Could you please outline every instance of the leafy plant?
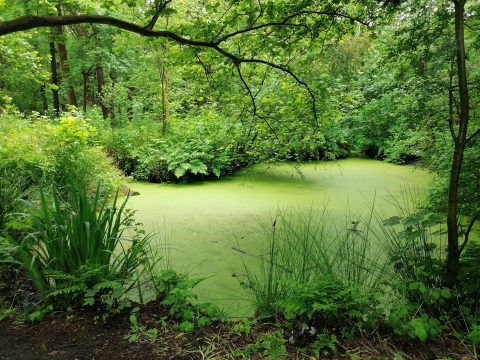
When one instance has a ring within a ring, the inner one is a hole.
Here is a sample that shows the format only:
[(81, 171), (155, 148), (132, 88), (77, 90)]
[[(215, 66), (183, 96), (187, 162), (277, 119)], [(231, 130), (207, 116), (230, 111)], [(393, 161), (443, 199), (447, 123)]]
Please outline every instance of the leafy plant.
[(287, 354), (286, 341), (283, 336), (282, 332), (277, 330), (270, 332), (261, 335), (257, 342), (254, 344), (248, 345), (245, 351), (247, 357), (251, 357), (252, 355), (261, 353), (265, 359), (274, 360), (281, 360), (286, 358)]
[(315, 284), (322, 283), (337, 287), (339, 291), (351, 290), (363, 288), (366, 295), (380, 290), (388, 265), (385, 260), (372, 245), (369, 233), (372, 214), (365, 220), (348, 213), (347, 218), (352, 219), (340, 225), (330, 217), (326, 208), (319, 212), (311, 211), (307, 212), (279, 213), (271, 226), (262, 225), (266, 234), (267, 250), (261, 255), (259, 270), (245, 264), (246, 279), (245, 283), (251, 292), (258, 314), (271, 315), (278, 311), (275, 304), (284, 300), (293, 299), (304, 291), (313, 293), (322, 290)]
[(190, 280), (186, 274), (178, 274), (172, 270), (167, 270), (160, 273), (154, 281), (154, 287), (156, 291), (157, 298), (164, 305), (169, 306), (169, 315), (180, 322), (177, 325), (180, 330), (189, 333), (193, 332), (196, 325), (201, 327), (209, 325), (213, 321), (223, 320), (224, 315), (220, 309), (215, 305), (211, 303), (206, 303), (196, 304), (197, 295), (193, 292), (193, 288), (202, 280)]
[[(134, 286), (133, 277), (136, 272), (141, 270), (148, 257), (146, 252), (149, 239), (141, 230), (136, 228), (132, 212), (125, 208), (128, 198), (119, 205), (118, 193), (114, 196), (111, 206), (101, 199), (101, 185), (99, 184), (93, 198), (89, 197), (85, 188), (74, 180), (70, 178), (69, 204), (62, 203), (57, 192), (53, 192), (53, 205), (49, 204), (46, 196), (42, 190), (39, 212), (29, 214), (32, 224), (32, 230), (21, 244), (11, 240), (17, 246), (19, 259), (25, 266), (38, 290), (45, 299), (56, 303), (60, 302), (65, 304), (76, 303), (92, 304), (99, 299), (109, 306), (113, 306), (113, 300), (107, 300), (103, 295), (109, 293), (114, 296), (109, 299), (118, 299), (125, 285), (127, 291)], [(127, 229), (133, 229), (133, 236), (128, 238), (125, 236)]]
[(338, 340), (336, 336), (328, 333), (320, 333), (322, 334), (318, 334), (316, 340), (312, 343), (311, 348), (312, 351), (317, 358), (320, 358), (321, 354), (322, 351), (327, 350), (331, 351), (332, 352), (336, 352), (337, 350)]
[(149, 329), (142, 325), (139, 325), (137, 315), (135, 315), (141, 310), (137, 307), (132, 309), (131, 314), (129, 318), (130, 324), (130, 333), (124, 337), (130, 342), (136, 342), (144, 340), (150, 341), (154, 341), (158, 336), (158, 329), (154, 327)]

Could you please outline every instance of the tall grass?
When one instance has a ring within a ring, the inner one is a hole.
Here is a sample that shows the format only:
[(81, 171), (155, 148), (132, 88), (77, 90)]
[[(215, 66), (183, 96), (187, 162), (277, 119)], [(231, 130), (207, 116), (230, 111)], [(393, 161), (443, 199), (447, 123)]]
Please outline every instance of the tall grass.
[(279, 211), (275, 219), (269, 224), (262, 223), (267, 241), (267, 248), (262, 254), (259, 269), (245, 268), (248, 283), (253, 295), (255, 305), (259, 314), (270, 314), (274, 311), (274, 304), (280, 300), (289, 298), (297, 288), (291, 284), (302, 284), (306, 287), (313, 286), (322, 278), (328, 278), (345, 286), (373, 292), (378, 290), (388, 272), (389, 266), (387, 259), (380, 254), (381, 249), (371, 239), (370, 232), (374, 218), (373, 206), (365, 217), (355, 216), (347, 211), (343, 224), (333, 218), (325, 205), (322, 210), (296, 211), (291, 212)]
[(406, 282), (418, 278), (418, 269), (421, 268), (423, 273), (429, 274), (421, 279), (433, 286), (442, 286), (444, 278), (444, 267), (446, 259), (446, 237), (445, 216), (431, 211), (420, 203), (419, 199), (423, 198), (417, 191), (410, 189), (402, 189), (400, 196), (390, 197), (390, 203), (396, 207), (397, 215), (388, 218), (379, 212), (375, 213), (375, 225), (372, 229), (372, 234), (376, 241), (381, 247), (384, 254), (389, 260), (391, 267), (395, 270), (392, 274), (400, 280)]
[(20, 198), (25, 192), (26, 185), (23, 179), (18, 177), (14, 171), (8, 171), (4, 169), (0, 171), (0, 235), (6, 229), (9, 215), (19, 210), (20, 202)]

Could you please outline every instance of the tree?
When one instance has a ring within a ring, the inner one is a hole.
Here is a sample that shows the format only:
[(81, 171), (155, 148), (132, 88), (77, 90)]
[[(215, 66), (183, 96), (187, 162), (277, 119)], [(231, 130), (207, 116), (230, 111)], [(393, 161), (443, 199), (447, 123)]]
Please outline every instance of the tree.
[[(459, 248), (458, 210), (458, 190), (464, 155), (467, 144), (475, 138), (480, 132), (480, 128), (471, 134), (468, 133), (470, 114), (470, 102), (466, 61), (467, 57), (465, 47), (465, 5), (467, 0), (452, 0), (454, 4), (455, 12), (456, 65), (458, 84), (458, 107), (457, 111), (458, 117), (455, 122), (454, 113), (454, 103), (452, 81), (449, 96), (449, 104), (450, 112), (449, 121), (452, 137), (454, 141), (454, 150), (452, 159), (448, 195), (447, 221), (448, 241), (448, 254), (446, 266), (446, 283), (451, 286), (455, 283), (459, 270), (459, 261), (461, 253), (468, 241), (470, 232), (474, 223), (477, 219), (479, 215), (474, 215), (465, 233), (463, 244)], [(453, 79), (453, 72), (450, 78)], [(455, 132), (455, 125), (457, 128)]]

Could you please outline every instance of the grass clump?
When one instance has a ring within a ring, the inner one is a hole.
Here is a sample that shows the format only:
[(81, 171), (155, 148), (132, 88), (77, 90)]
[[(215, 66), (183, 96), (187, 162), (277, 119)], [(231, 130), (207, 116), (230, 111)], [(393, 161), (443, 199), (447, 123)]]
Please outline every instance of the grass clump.
[(43, 191), (41, 191), (39, 210), (27, 214), (26, 219), (30, 225), (30, 230), (22, 241), (10, 240), (15, 247), (19, 260), (23, 264), (36, 288), (45, 302), (63, 306), (80, 305), (95, 305), (98, 301), (111, 308), (118, 305), (124, 294), (134, 286), (137, 274), (145, 268), (144, 264), (149, 260), (148, 253), (149, 236), (135, 226), (134, 213), (126, 208), (127, 198), (121, 203), (117, 193), (109, 203), (101, 195), (102, 191), (100, 183), (93, 196), (89, 196), (85, 187), (71, 178), (67, 202), (63, 202), (59, 193), (54, 190), (51, 203)]

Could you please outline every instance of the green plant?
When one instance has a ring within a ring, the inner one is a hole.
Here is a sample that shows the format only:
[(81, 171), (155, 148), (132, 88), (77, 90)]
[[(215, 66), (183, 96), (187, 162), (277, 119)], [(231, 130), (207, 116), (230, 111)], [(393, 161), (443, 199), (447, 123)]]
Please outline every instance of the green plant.
[(8, 217), (13, 213), (20, 210), (21, 206), (21, 198), (24, 194), (27, 186), (24, 179), (23, 179), (14, 171), (9, 171), (6, 169), (2, 170), (0, 165), (0, 234), (4, 233), (7, 227), (9, 219)]
[(130, 333), (124, 337), (130, 342), (146, 341), (154, 341), (158, 336), (158, 329), (154, 327), (149, 329), (142, 325), (139, 325), (137, 315), (140, 309), (137, 307), (131, 310), (131, 314), (129, 318), (130, 324)]
[(320, 275), (310, 283), (295, 283), (287, 284), (289, 292), (287, 296), (274, 302), (275, 310), (277, 314), (281, 314), (288, 320), (306, 324), (318, 331), (321, 329), (328, 331), (335, 328), (340, 330), (346, 327), (365, 325), (372, 325), (378, 316), (376, 309), (378, 302), (373, 295), (345, 285), (333, 278)]
[(340, 224), (330, 217), (326, 207), (319, 212), (312, 211), (280, 212), (273, 222), (271, 227), (263, 224), (268, 248), (260, 257), (259, 270), (245, 264), (245, 271), (247, 279), (244, 283), (250, 289), (258, 314), (271, 315), (277, 312), (276, 304), (284, 300), (292, 299), (303, 289), (314, 292), (321, 289), (315, 283), (325, 281), (339, 286), (342, 290), (363, 288), (365, 294), (371, 294), (381, 290), (383, 280), (386, 275), (388, 263), (378, 253), (378, 249), (371, 243), (370, 230), (373, 212), (365, 219), (356, 217), (352, 214), (347, 214), (345, 224)]
[(338, 340), (336, 336), (328, 333), (322, 333), (317, 335), (317, 337), (313, 343), (312, 342), (311, 349), (312, 351), (317, 358), (320, 358), (321, 354), (322, 351), (327, 350), (328, 350), (335, 353), (337, 350)]
[[(93, 198), (89, 197), (85, 188), (74, 179), (70, 179), (69, 203), (62, 203), (57, 192), (53, 191), (53, 205), (49, 204), (46, 196), (42, 190), (39, 213), (33, 212), (27, 216), (32, 220), (32, 230), (21, 244), (11, 240), (17, 247), (18, 257), (28, 271), (33, 282), (44, 299), (57, 304), (62, 303), (66, 305), (73, 303), (92, 305), (98, 299), (110, 308), (116, 306), (121, 295), (135, 286), (134, 277), (135, 273), (142, 270), (142, 265), (148, 260), (147, 249), (150, 237), (145, 235), (135, 224), (132, 211), (125, 208), (128, 198), (119, 205), (118, 191), (110, 205), (101, 200), (101, 185), (99, 184)], [(126, 229), (133, 229), (133, 235), (127, 238)]]
[(223, 320), (224, 315), (218, 307), (211, 303), (206, 303), (196, 304), (197, 295), (193, 292), (193, 288), (202, 280), (200, 279), (193, 280), (188, 278), (187, 274), (179, 274), (172, 270), (164, 270), (153, 280), (156, 293), (157, 300), (161, 300), (161, 304), (169, 306), (169, 314), (180, 323), (176, 324), (181, 331), (189, 333), (193, 332), (196, 325), (201, 327), (209, 325), (213, 321)]
[(17, 187), (32, 193), (37, 188), (52, 184), (62, 193), (66, 193), (70, 177), (75, 177), (92, 194), (95, 190), (96, 186), (100, 181), (105, 196), (110, 194), (121, 178), (119, 173), (110, 162), (106, 155), (96, 142), (97, 130), (90, 122), (77, 112), (64, 113), (60, 118), (52, 119), (35, 113), (29, 116), (13, 111), (6, 111), (0, 118), (0, 173), (7, 175), (4, 181), (12, 181)]
[(375, 235), (383, 246), (393, 269), (390, 284), (394, 295), (394, 302), (389, 312), (387, 323), (395, 333), (423, 341), (436, 336), (446, 329), (463, 339), (469, 336), (470, 326), (477, 323), (479, 303), (478, 284), (479, 280), (478, 261), (480, 255), (479, 246), (474, 242), (470, 242), (465, 249), (460, 262), (460, 272), (457, 286), (450, 288), (445, 287), (445, 252), (446, 234), (444, 230), (445, 217), (426, 209), (415, 210), (406, 204), (415, 204), (415, 194), (404, 191), (402, 201), (393, 201), (400, 212), (400, 216), (390, 217), (375, 228)]
[(247, 357), (252, 357), (253, 355), (261, 353), (265, 359), (274, 360), (281, 360), (285, 359), (288, 353), (286, 346), (286, 342), (281, 331), (275, 330), (261, 335), (258, 340), (255, 344), (251, 344), (246, 347), (245, 352)]

